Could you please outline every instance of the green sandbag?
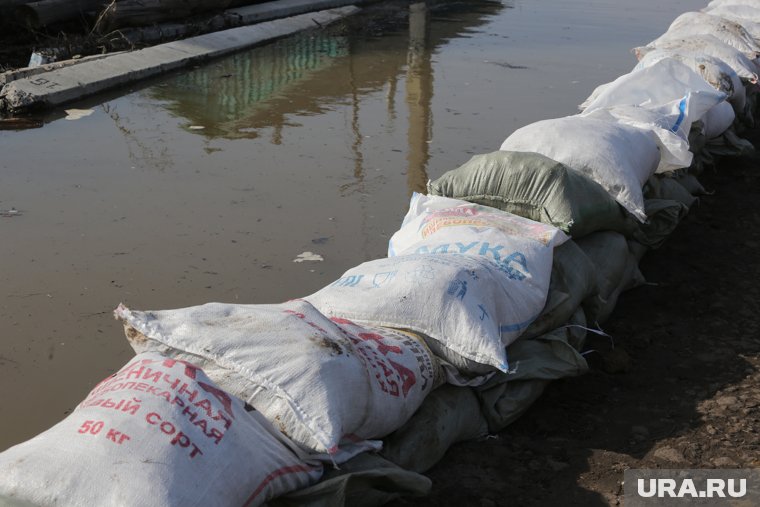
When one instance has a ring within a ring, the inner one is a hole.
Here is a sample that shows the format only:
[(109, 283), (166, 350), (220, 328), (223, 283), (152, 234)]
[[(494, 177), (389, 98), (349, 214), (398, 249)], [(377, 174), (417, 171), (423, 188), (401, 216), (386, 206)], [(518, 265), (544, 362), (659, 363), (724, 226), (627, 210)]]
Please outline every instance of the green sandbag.
[(576, 238), (601, 230), (612, 230), (628, 234), (632, 229), (634, 222), (602, 186), (583, 174), (540, 154), (523, 152), (496, 151), (488, 154), (474, 156), (462, 166), (445, 174), (428, 184), (428, 194), (454, 198), (494, 207), (526, 218), (555, 226)]
[(524, 332), (520, 339), (540, 336), (565, 324), (579, 307), (587, 303), (592, 304), (599, 291), (597, 278), (596, 267), (593, 263), (578, 246), (574, 240), (570, 240), (555, 249), (553, 260), (549, 291), (546, 303), (538, 317)]
[(522, 416), (542, 394), (551, 381), (542, 379), (529, 379), (501, 383), (478, 393), (491, 433), (498, 433)]
[(645, 199), (645, 210), (648, 217), (648, 223), (639, 225), (639, 230), (634, 233), (633, 238), (640, 243), (651, 248), (659, 248), (673, 232), (688, 212), (689, 208), (683, 203), (667, 199)]
[(585, 336), (585, 316), (583, 310), (579, 308), (567, 324), (570, 325), (559, 328), (534, 339), (519, 339), (508, 347), (507, 352), (512, 370), (509, 374), (499, 373), (491, 377), (488, 382), (474, 389), (480, 401), (482, 412), (487, 422), (491, 433), (499, 432), (520, 417), (538, 398), (551, 380), (584, 374), (589, 370), (585, 358), (577, 351), (582, 347)]
[(267, 505), (271, 507), (350, 507), (359, 505), (370, 507), (383, 505), (402, 496), (420, 497), (429, 494), (432, 484), (429, 478), (414, 472), (405, 470), (374, 453), (362, 453), (341, 465), (339, 469), (327, 469), (321, 481), (311, 486), (269, 501)]
[(641, 244), (649, 248), (659, 248), (672, 233), (697, 199), (691, 192), (680, 183), (679, 179), (665, 175), (653, 175), (644, 186), (643, 192), (645, 199), (645, 209), (648, 219), (646, 223), (637, 225), (637, 229), (633, 232), (632, 237)]
[(446, 385), (433, 391), (425, 400), (419, 409), (406, 424), (384, 439), (382, 455), (402, 467), (417, 472), (425, 472), (441, 459), (450, 446), (458, 442), (478, 438), (487, 434), (488, 428), (472, 388)]
[(709, 194), (694, 175), (684, 171), (676, 171), (673, 178), (679, 184), (693, 195), (696, 196)]
[(683, 203), (689, 210), (697, 199), (688, 189), (683, 186), (678, 178), (659, 175), (654, 175), (646, 182), (643, 192), (645, 199), (652, 199), (671, 200)]
[(590, 323), (602, 324), (609, 316), (614, 309), (620, 294), (625, 291), (643, 284), (645, 280), (638, 267), (638, 260), (630, 250), (626, 238), (615, 232), (607, 231), (592, 234), (578, 240), (577, 244), (596, 267), (596, 272), (599, 291), (600, 305), (592, 311), (589, 304), (587, 316)]

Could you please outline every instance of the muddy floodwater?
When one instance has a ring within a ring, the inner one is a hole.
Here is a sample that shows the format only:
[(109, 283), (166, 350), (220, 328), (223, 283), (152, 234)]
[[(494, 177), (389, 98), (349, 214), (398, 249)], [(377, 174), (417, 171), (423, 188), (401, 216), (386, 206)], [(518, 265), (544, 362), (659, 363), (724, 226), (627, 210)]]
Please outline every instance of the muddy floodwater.
[(400, 224), (412, 192), (476, 154), (492, 151), (515, 129), (537, 120), (571, 114), (596, 86), (629, 71), (636, 63), (629, 49), (659, 36), (680, 12), (702, 8), (707, 1), (687, 0), (509, 0), (440, 5), (383, 3), (347, 23), (286, 39), (115, 93), (68, 106), (93, 112), (73, 121), (62, 109), (48, 113), (43, 129), (0, 133), (0, 217), (0, 450), (31, 437), (66, 416), (96, 383), (125, 363), (133, 354), (111, 312), (121, 302), (135, 309), (167, 309), (217, 301), (235, 303), (275, 303), (312, 293), (358, 263), (385, 255), (388, 239)]

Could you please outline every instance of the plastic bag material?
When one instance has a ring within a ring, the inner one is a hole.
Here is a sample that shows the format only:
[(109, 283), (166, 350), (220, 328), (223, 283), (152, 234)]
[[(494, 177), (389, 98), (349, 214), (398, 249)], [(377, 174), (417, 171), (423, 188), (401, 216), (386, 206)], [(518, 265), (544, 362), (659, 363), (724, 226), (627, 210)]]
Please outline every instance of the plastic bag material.
[(742, 80), (754, 84), (758, 82), (758, 67), (753, 60), (737, 49), (723, 42), (711, 35), (692, 35), (692, 36), (676, 38), (663, 41), (655, 46), (650, 45), (634, 48), (637, 59), (641, 60), (646, 54), (657, 49), (675, 52), (698, 53), (717, 58), (723, 61), (731, 67)]
[(574, 241), (569, 241), (555, 249), (552, 270), (549, 293), (545, 306), (538, 318), (528, 327), (518, 342), (542, 335), (565, 324), (585, 301), (594, 301), (599, 292), (594, 264), (577, 245)]
[(576, 238), (600, 230), (613, 230), (623, 233), (629, 233), (632, 225), (624, 210), (607, 192), (603, 187), (582, 173), (536, 153), (497, 151), (491, 153), (474, 156), (465, 164), (444, 174), (436, 180), (428, 183), (428, 194), (459, 199), (497, 208), (529, 219), (552, 225)]
[(646, 217), (641, 189), (644, 183), (656, 170), (660, 161), (659, 149), (651, 133), (628, 125), (578, 116), (540, 121), (517, 130), (504, 141), (500, 150), (540, 153), (584, 174), (601, 185), (619, 203), (641, 222), (645, 221)]
[(650, 67), (659, 61), (669, 58), (679, 61), (701, 76), (709, 85), (727, 95), (727, 101), (731, 103), (737, 115), (746, 116), (746, 89), (739, 76), (730, 66), (720, 59), (695, 52), (690, 52), (682, 50), (677, 51), (657, 49), (646, 54), (638, 63), (634, 70)]
[(392, 432), (410, 417), (441, 379), (438, 364), (421, 339), (411, 334), (394, 330), (359, 326), (345, 319), (328, 319), (304, 300), (294, 300), (283, 304), (263, 305), (236, 305), (213, 303), (184, 309), (149, 312), (130, 311), (121, 305), (115, 313), (124, 321), (130, 343), (136, 351), (155, 350), (200, 366), (222, 387), (251, 404), (290, 438), (317, 458), (342, 463), (360, 451), (379, 449), (380, 442), (373, 440)]
[(615, 308), (619, 295), (624, 291), (643, 284), (645, 280), (638, 267), (638, 262), (636, 258), (630, 251), (625, 237), (615, 232), (598, 232), (575, 241), (596, 267), (597, 281), (600, 291), (599, 295), (601, 304), (594, 312), (587, 312), (588, 322), (603, 324)]
[(425, 472), (441, 459), (450, 446), (458, 442), (479, 438), (488, 434), (488, 425), (481, 411), (478, 400), (472, 388), (458, 387), (447, 385), (436, 390), (428, 397), (415, 415), (403, 426), (384, 440), (382, 455), (386, 458), (404, 468), (418, 472)]
[[(485, 247), (464, 241), (451, 241), (451, 249), (459, 249), (456, 243), (473, 248), (475, 255), (466, 255), (455, 252), (435, 254), (410, 254), (366, 262), (346, 272), (336, 281), (306, 299), (327, 316), (347, 318), (366, 325), (395, 327), (412, 330), (427, 336), (452, 352), (450, 362), (460, 357), (471, 361), (454, 364), (466, 374), (478, 375), (496, 370), (508, 371), (508, 363), (504, 347), (518, 337), (537, 317), (544, 305), (549, 285), (552, 249), (547, 247), (536, 257), (506, 248), (488, 252)], [(500, 266), (488, 258), (494, 252), (510, 260)], [(476, 372), (466, 369), (471, 364), (481, 365)], [(501, 243), (488, 243), (488, 249), (500, 248)], [(484, 255), (477, 255), (477, 249), (481, 249)], [(512, 271), (504, 272), (502, 265)]]
[(243, 402), (220, 389), (198, 368), (157, 354), (145, 353), (137, 356), (118, 372), (102, 381), (68, 417), (47, 431), (0, 454), (0, 496), (36, 505), (144, 505), (220, 506), (259, 505), (277, 496), (309, 485), (321, 477), (322, 467), (319, 463), (305, 461), (301, 452), (278, 432), (260, 413), (247, 411)]
[(760, 51), (760, 47), (748, 32), (739, 24), (730, 20), (704, 12), (686, 12), (675, 19), (665, 33), (650, 44), (655, 46), (660, 42), (693, 35), (711, 35), (744, 53), (751, 59), (755, 59)]
[(402, 497), (420, 497), (428, 495), (433, 484), (430, 479), (413, 471), (406, 470), (374, 453), (363, 453), (342, 464), (339, 469), (328, 469), (319, 483), (273, 500), (268, 503), (268, 507), (350, 507), (354, 506), (371, 507), (379, 506)]
[(702, 119), (705, 131), (705, 135), (708, 140), (718, 137), (724, 133), (732, 126), (736, 118), (735, 112), (729, 104), (724, 102), (715, 106), (708, 111)]

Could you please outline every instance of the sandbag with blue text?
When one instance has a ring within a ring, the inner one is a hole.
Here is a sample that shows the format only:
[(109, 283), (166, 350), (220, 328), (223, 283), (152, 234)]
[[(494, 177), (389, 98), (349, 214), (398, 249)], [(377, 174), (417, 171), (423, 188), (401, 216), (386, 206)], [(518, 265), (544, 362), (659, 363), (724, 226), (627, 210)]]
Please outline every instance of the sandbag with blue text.
[(321, 476), (322, 466), (301, 460), (294, 446), (280, 435), (258, 412), (245, 410), (244, 403), (221, 390), (197, 367), (153, 353), (145, 353), (137, 356), (118, 372), (101, 382), (67, 418), (45, 432), (0, 454), (0, 504), (5, 498), (36, 505), (221, 506), (260, 505), (272, 498), (309, 485)]
[(390, 329), (360, 326), (346, 319), (329, 319), (304, 300), (295, 300), (280, 304), (260, 305), (237, 305), (214, 303), (182, 309), (148, 312), (132, 311), (120, 305), (115, 314), (124, 321), (128, 338), (135, 351), (153, 350), (199, 365), (215, 381), (226, 390), (250, 403), (291, 439), (316, 457), (341, 463), (361, 451), (378, 449), (381, 442), (368, 440), (385, 436), (402, 424), (412, 415), (440, 379), (438, 364), (421, 339), (412, 334)]
[(336, 282), (306, 298), (327, 315), (349, 318), (361, 323), (405, 328), (420, 332), (466, 361), (456, 361), (456, 357), (445, 356), (465, 373), (480, 374), (497, 369), (505, 372), (508, 368), (504, 347), (516, 339), (542, 310), (547, 296), (551, 272), (553, 248), (567, 240), (567, 236), (557, 228), (485, 206), (454, 199), (415, 194), (401, 229), (392, 237), (389, 248), (390, 258), (367, 262), (346, 272)]

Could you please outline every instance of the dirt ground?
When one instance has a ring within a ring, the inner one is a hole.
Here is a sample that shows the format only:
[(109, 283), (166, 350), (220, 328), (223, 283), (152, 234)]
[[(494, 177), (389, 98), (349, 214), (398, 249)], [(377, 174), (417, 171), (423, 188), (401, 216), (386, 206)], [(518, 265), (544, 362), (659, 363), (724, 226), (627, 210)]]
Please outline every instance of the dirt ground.
[[(760, 468), (760, 276), (760, 212), (756, 206), (760, 199), (760, 158), (742, 160), (725, 159), (718, 170), (709, 170), (699, 178), (712, 195), (702, 197), (664, 246), (645, 255), (640, 267), (649, 284), (624, 294), (604, 329), (614, 337), (615, 352), (611, 352), (609, 342), (594, 338), (588, 345), (601, 352), (588, 355), (592, 370), (585, 376), (554, 382), (522, 418), (494, 438), (455, 445), (427, 475), (433, 480), (433, 492), (428, 498), (409, 500), (404, 505), (555, 506), (623, 505), (623, 471), (630, 468)], [(753, 132), (752, 141), (759, 147), (760, 132)]]

